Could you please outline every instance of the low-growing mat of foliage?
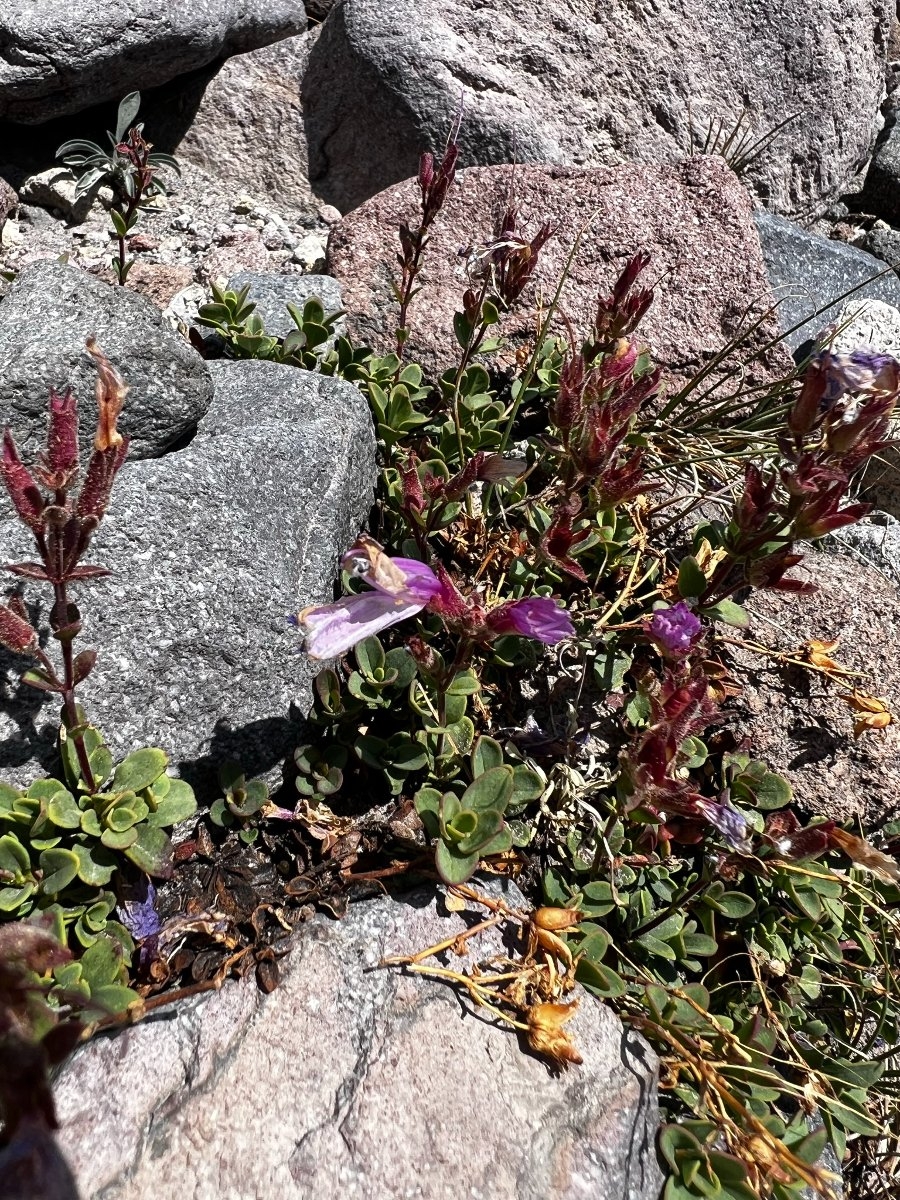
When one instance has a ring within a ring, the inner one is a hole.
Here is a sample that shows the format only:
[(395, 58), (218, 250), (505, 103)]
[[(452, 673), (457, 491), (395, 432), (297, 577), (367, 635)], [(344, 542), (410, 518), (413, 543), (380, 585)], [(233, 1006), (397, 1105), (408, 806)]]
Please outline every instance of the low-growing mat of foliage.
[[(860, 1189), (897, 1184), (887, 1131), (897, 1128), (898, 970), (898, 830), (856, 831), (805, 813), (802, 797), (729, 728), (730, 644), (753, 645), (745, 597), (766, 587), (803, 597), (811, 588), (791, 575), (809, 543), (860, 518), (868, 508), (851, 497), (854, 475), (885, 446), (900, 384), (900, 366), (887, 355), (832, 352), (827, 331), (803, 369), (762, 389), (742, 385), (740, 335), (687, 387), (670, 394), (638, 327), (653, 298), (650, 261), (638, 250), (598, 300), (589, 329), (577, 331), (555, 297), (536, 313), (533, 341), (510, 348), (495, 335), (501, 313), (524, 300), (543, 245), (559, 231), (546, 224), (524, 232), (513, 192), (492, 241), (473, 255), (455, 322), (458, 361), (434, 381), (405, 356), (430, 238), (456, 174), (455, 133), (440, 160), (422, 157), (420, 212), (399, 230), (395, 351), (382, 356), (333, 334), (338, 315), (309, 299), (285, 339), (268, 335), (244, 292), (217, 291), (200, 316), (235, 358), (265, 358), (353, 381), (368, 398), (377, 430), (380, 478), (369, 530), (345, 553), (338, 597), (293, 615), (309, 655), (323, 660), (305, 737), (276, 796), (234, 764), (221, 764), (222, 793), (174, 850), (165, 829), (191, 816), (196, 802), (157, 749), (137, 750), (117, 766), (73, 695), (95, 660), (71, 650), (82, 623), (66, 589), (104, 570), (81, 562), (128, 445), (114, 427), (125, 387), (97, 350), (101, 422), (79, 499), (70, 493), (78, 468), (73, 397), (51, 397), (49, 449), (30, 475), (7, 435), (0, 470), (20, 517), (34, 532), (40, 561), (8, 568), (55, 590), (49, 625), (63, 661), (59, 674), (17, 597), (0, 610), (0, 642), (35, 661), (22, 679), (62, 698), (61, 773), (21, 791), (0, 787), (0, 909), (4, 959), (0, 971), (0, 1040), (25, 1063), (60, 1061), (85, 1026), (108, 1025), (252, 968), (264, 989), (276, 986), (282, 937), (314, 905), (340, 915), (349, 900), (426, 875), (444, 881), (449, 905), (483, 905), (486, 922), (520, 929), (520, 954), (479, 963), (475, 936), (457, 970), (431, 946), (401, 965), (452, 983), (559, 1069), (578, 1069), (579, 1049), (567, 1031), (576, 980), (647, 1037), (660, 1055), (666, 1200), (796, 1198), (807, 1186), (827, 1197), (834, 1181), (820, 1162), (829, 1142)], [(888, 705), (831, 657), (837, 645), (811, 639), (784, 652), (841, 691), (855, 736), (876, 737), (893, 719)], [(514, 877), (535, 907), (520, 911), (479, 892), (477, 871)], [(17, 1099), (0, 1091), (8, 1137), (24, 1114)]]

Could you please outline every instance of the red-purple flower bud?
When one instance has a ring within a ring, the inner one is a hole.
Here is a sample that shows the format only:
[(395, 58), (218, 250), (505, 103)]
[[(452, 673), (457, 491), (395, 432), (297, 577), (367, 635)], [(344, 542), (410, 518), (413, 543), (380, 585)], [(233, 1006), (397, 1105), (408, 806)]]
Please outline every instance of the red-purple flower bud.
[(91, 457), (78, 501), (76, 511), (79, 517), (94, 517), (99, 521), (105, 515), (113, 482), (127, 455), (130, 438), (122, 437), (120, 445), (104, 450), (95, 450)]
[(432, 185), (434, 177), (434, 159), (432, 153), (426, 152), (421, 155), (420, 160), (418, 176), (418, 183), (424, 200), (425, 199)]
[(38, 641), (38, 634), (31, 625), (20, 613), (5, 605), (0, 605), (0, 644), (16, 653), (29, 653), (37, 647)]
[(3, 437), (3, 452), (0, 461), (0, 473), (20, 519), (37, 534), (44, 528), (42, 518), (45, 502), (36, 482), (19, 457), (17, 448), (11, 433), (7, 428)]
[(818, 365), (814, 363), (807, 370), (801, 390), (788, 416), (788, 427), (795, 436), (802, 437), (809, 433), (815, 425), (826, 388), (826, 376)]
[(418, 470), (418, 459), (414, 452), (410, 452), (406, 465), (399, 468), (404, 505), (410, 512), (421, 513), (426, 506), (422, 484)]
[(79, 460), (77, 403), (72, 389), (68, 388), (60, 395), (51, 389), (50, 396), (50, 413), (46, 453), (42, 457), (41, 472), (45, 485), (55, 490), (65, 488), (77, 471)]

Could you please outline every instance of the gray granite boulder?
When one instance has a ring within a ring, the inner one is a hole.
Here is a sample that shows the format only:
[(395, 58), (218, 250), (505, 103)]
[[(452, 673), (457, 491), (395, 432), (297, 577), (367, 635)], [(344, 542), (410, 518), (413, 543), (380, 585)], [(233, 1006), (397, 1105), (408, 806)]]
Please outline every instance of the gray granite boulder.
[[(279, 275), (268, 273), (240, 272), (228, 279), (227, 289), (237, 291), (249, 284), (248, 300), (256, 303), (256, 314), (262, 319), (267, 333), (282, 338), (297, 328), (286, 307), (289, 303), (302, 309), (307, 300), (315, 296), (321, 301), (327, 313), (342, 309), (343, 305), (340, 285), (334, 277), (323, 275)], [(342, 318), (337, 324), (337, 333), (343, 332), (344, 323)]]
[[(312, 195), (308, 179), (306, 145), (302, 117), (301, 84), (309, 48), (309, 34), (303, 33), (246, 53), (236, 55), (203, 71), (179, 79), (162, 91), (148, 96), (140, 112), (156, 142), (172, 146), (180, 161), (194, 163), (220, 183), (248, 193), (260, 201), (314, 211), (317, 204)], [(185, 114), (190, 114), (190, 123), (185, 130)]]
[[(585, 1062), (560, 1075), (521, 1047), (514, 1034), (475, 1013), (445, 984), (377, 967), (384, 956), (414, 952), (465, 929), (474, 913), (442, 915), (429, 890), (398, 900), (387, 897), (353, 906), (343, 921), (317, 916), (295, 933), (291, 953), (281, 961), (282, 984), (263, 998), (251, 978), (148, 1019), (110, 1039), (97, 1039), (78, 1052), (55, 1083), (61, 1139), (86, 1200), (153, 1200), (176, 1195), (186, 1200), (279, 1196), (289, 1200), (369, 1200), (408, 1197), (429, 1200), (488, 1197), (492, 1200), (657, 1200), (662, 1182), (654, 1153), (657, 1113), (655, 1056), (642, 1039), (626, 1032), (612, 1011), (586, 994), (569, 1026)], [(485, 939), (472, 953), (497, 954), (502, 944)]]
[[(273, 773), (296, 740), (300, 709), (307, 705), (314, 666), (298, 652), (299, 640), (285, 618), (303, 605), (329, 599), (339, 556), (355, 538), (371, 503), (374, 472), (374, 436), (367, 406), (354, 386), (274, 363), (214, 363), (215, 399), (191, 444), (160, 459), (126, 463), (114, 487), (109, 511), (88, 557), (115, 570), (112, 577), (78, 585), (76, 598), (84, 620), (83, 644), (99, 648), (97, 668), (83, 686), (83, 703), (118, 755), (147, 743), (164, 747), (185, 776), (202, 789), (224, 758), (239, 759), (249, 773)], [(16, 684), (23, 663), (6, 657), (0, 687), (0, 769), (1, 777), (24, 782), (36, 772), (35, 758), (53, 765), (56, 707), (32, 689)], [(4, 560), (30, 556), (25, 529), (9, 518), (0, 525)], [(46, 615), (46, 594), (29, 587), (25, 595)]]
[(0, 118), (34, 124), (106, 101), (117, 101), (128, 92), (153, 87), (228, 55), (248, 51), (304, 31), (307, 19), (302, 5), (291, 0), (146, 0), (122, 0), (99, 7), (90, 0), (5, 0), (0, 13)]
[(462, 165), (547, 161), (572, 166), (606, 166), (629, 160), (674, 161), (704, 142), (711, 121), (730, 129), (747, 107), (752, 128), (758, 137), (790, 115), (795, 118), (747, 168), (747, 180), (769, 207), (791, 214), (822, 197), (836, 195), (868, 158), (879, 124), (891, 6), (888, 0), (785, 0), (773, 5), (755, 0), (661, 0), (648, 4), (597, 3), (589, 0), (346, 0), (332, 10), (310, 55), (304, 90), (311, 183), (324, 199), (346, 212), (388, 185), (415, 174), (420, 152), (440, 149), (462, 104)]
[(795, 351), (813, 338), (823, 327), (836, 320), (845, 302), (872, 298), (900, 308), (900, 279), (885, 263), (862, 250), (812, 234), (790, 221), (770, 213), (756, 212), (755, 219), (770, 284), (779, 302), (779, 317), (787, 345)]
[(155, 457), (196, 428), (212, 399), (212, 381), (206, 364), (191, 346), (165, 323), (153, 302), (128, 288), (109, 285), (79, 269), (50, 260), (41, 260), (23, 269), (0, 304), (0, 427), (10, 427), (27, 459), (45, 444), (49, 390), (73, 386), (80, 403), (82, 446), (86, 449), (92, 441), (96, 418), (94, 362), (85, 349), (85, 339), (92, 335), (129, 384), (130, 390), (120, 428), (131, 436), (131, 459)]

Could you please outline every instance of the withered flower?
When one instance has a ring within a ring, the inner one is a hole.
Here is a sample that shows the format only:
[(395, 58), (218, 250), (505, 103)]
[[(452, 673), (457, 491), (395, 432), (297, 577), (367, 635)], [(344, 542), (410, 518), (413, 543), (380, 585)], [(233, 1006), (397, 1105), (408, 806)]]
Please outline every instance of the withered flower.
[(893, 723), (894, 717), (885, 701), (854, 690), (852, 693), (843, 693), (840, 697), (854, 713), (858, 714), (854, 723), (854, 737), (858, 738), (868, 731), (885, 729)]
[(838, 827), (833, 827), (829, 834), (832, 844), (838, 846), (856, 865), (869, 871), (885, 883), (900, 884), (900, 864), (892, 857), (878, 850), (867, 841), (852, 834)]
[(535, 910), (531, 918), (534, 925), (541, 929), (551, 931), (561, 931), (572, 927), (580, 923), (583, 915), (580, 910), (573, 908), (563, 908), (544, 906)]
[(527, 1035), (528, 1044), (534, 1051), (548, 1058), (560, 1069), (565, 1069), (570, 1063), (580, 1064), (583, 1060), (570, 1036), (562, 1027), (574, 1014), (579, 1002), (575, 1000), (568, 1004), (548, 1002), (539, 1003), (532, 1006), (527, 1013), (528, 1030)]
[(120, 375), (100, 349), (95, 339), (91, 336), (86, 343), (87, 350), (94, 358), (98, 372), (96, 391), (98, 406), (98, 424), (94, 444), (96, 450), (101, 453), (121, 445), (123, 438), (116, 428), (116, 423), (123, 406), (125, 397), (129, 389)]

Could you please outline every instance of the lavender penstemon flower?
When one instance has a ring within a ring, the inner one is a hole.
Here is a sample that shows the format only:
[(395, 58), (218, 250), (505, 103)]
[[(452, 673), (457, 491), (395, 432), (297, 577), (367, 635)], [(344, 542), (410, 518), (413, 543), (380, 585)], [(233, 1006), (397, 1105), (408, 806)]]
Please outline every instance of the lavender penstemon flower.
[(648, 622), (648, 632), (650, 636), (664, 652), (674, 657), (682, 657), (692, 650), (702, 633), (702, 623), (683, 600), (670, 607), (657, 609)]
[(476, 599), (466, 601), (442, 567), (435, 571), (426, 564), (408, 558), (390, 558), (374, 540), (364, 536), (343, 556), (342, 567), (352, 576), (360, 579), (373, 590), (347, 596), (334, 603), (307, 607), (290, 619), (304, 631), (307, 654), (314, 659), (334, 659), (364, 640), (428, 608), (437, 613), (449, 627), (467, 636), (472, 641), (486, 641), (503, 634), (518, 634), (551, 645), (575, 633), (570, 617), (549, 597), (533, 597), (504, 603), (487, 613)]

